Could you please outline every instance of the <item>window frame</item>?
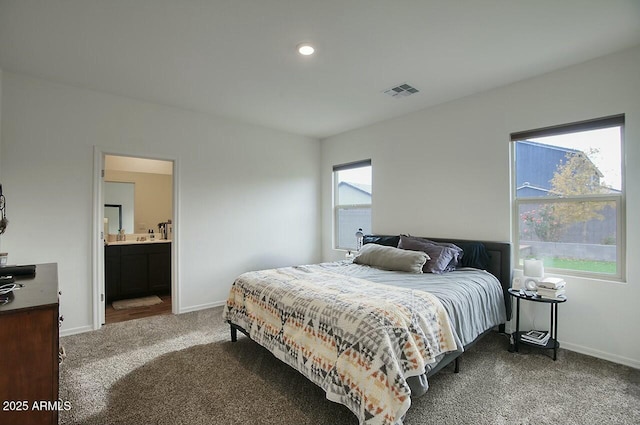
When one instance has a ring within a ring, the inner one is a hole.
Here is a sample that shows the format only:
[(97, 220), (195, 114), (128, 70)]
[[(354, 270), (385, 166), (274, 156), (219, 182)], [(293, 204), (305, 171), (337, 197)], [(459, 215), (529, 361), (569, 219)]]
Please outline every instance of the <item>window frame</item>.
[[(511, 219), (513, 247), (514, 268), (521, 268), (520, 243), (520, 206), (530, 204), (547, 205), (557, 203), (578, 202), (614, 202), (616, 206), (616, 274), (584, 271), (560, 268), (545, 267), (544, 269), (556, 274), (609, 281), (626, 282), (626, 189), (625, 150), (625, 114), (611, 116), (532, 130), (518, 132), (510, 134), (511, 170), (512, 221)], [(574, 133), (613, 127), (620, 126), (621, 174), (620, 194), (598, 194), (561, 196), (517, 197), (516, 142), (534, 138)]]
[[(338, 165), (334, 165), (332, 173), (333, 185), (333, 247), (335, 250), (354, 251), (356, 248), (344, 247), (339, 247), (339, 222), (338, 213), (340, 209), (372, 209), (372, 201), (368, 204), (338, 204), (339, 196), (337, 172), (351, 169), (368, 167), (372, 167), (372, 163), (371, 159), (366, 159)], [(373, 201), (373, 194), (370, 195)], [(354, 242), (355, 240), (355, 231), (354, 233)]]

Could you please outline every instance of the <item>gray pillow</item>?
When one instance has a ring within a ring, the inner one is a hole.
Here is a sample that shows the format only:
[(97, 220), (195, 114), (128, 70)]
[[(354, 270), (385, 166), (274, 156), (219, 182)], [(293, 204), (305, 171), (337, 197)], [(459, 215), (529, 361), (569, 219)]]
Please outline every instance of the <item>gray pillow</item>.
[(457, 267), (461, 260), (463, 256), (463, 249), (455, 244), (448, 242), (438, 242), (427, 239), (422, 238), (418, 238), (418, 239), (435, 245), (447, 247), (452, 249), (455, 251), (452, 258), (444, 271), (452, 271)]
[(409, 251), (392, 247), (374, 244), (368, 244), (363, 246), (358, 254), (354, 259), (354, 263), (359, 264), (367, 265), (385, 270), (400, 271), (415, 273), (422, 273), (425, 264), (429, 257), (425, 252), (417, 251)]
[(404, 236), (402, 235), (398, 244), (398, 248), (415, 251), (421, 251), (426, 253), (430, 257), (423, 267), (423, 271), (436, 274), (440, 274), (450, 270), (450, 263), (456, 259), (459, 254), (457, 250), (447, 246), (438, 245), (432, 242), (422, 239)]

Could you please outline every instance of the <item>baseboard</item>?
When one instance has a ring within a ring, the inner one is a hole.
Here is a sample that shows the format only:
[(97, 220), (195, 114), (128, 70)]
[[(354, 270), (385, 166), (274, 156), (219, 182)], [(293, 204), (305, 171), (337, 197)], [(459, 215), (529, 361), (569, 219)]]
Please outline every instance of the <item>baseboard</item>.
[[(610, 353), (587, 347), (562, 341), (560, 339), (560, 347), (567, 350), (613, 362), (619, 364), (631, 367), (636, 369), (640, 369), (640, 361)], [(509, 322), (508, 324), (506, 332), (511, 333), (515, 331), (515, 326), (511, 327)]]
[(186, 307), (184, 308), (179, 308), (179, 310), (178, 314), (188, 313), (190, 312), (202, 310), (211, 308), (218, 307), (225, 305), (226, 303), (226, 298), (225, 300), (209, 303)]
[[(179, 310), (179, 314), (202, 310), (210, 308), (218, 307), (222, 306), (226, 304), (226, 300), (223, 300), (210, 303), (197, 305), (184, 308)], [(60, 330), (59, 335), (61, 337), (92, 331), (95, 329), (90, 325), (86, 325), (88, 326), (84, 326), (68, 329)]]
[(87, 326), (83, 326), (69, 329), (60, 330), (59, 332), (59, 336), (61, 337), (73, 335), (86, 332), (92, 331), (94, 330), (92, 326), (90, 325), (85, 325)]
[(560, 346), (565, 349), (587, 355), (609, 361), (631, 367), (636, 369), (640, 369), (640, 361), (610, 353), (605, 352), (587, 347), (582, 346), (575, 344), (567, 343), (560, 340)]

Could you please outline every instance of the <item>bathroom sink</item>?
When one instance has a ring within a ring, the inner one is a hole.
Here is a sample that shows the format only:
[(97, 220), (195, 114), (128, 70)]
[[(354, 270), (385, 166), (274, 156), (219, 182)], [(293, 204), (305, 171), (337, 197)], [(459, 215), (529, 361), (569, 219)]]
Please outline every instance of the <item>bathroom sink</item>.
[(166, 243), (168, 243), (172, 242), (171, 240), (157, 239), (152, 240), (148, 239), (147, 240), (141, 241), (131, 240), (106, 242), (106, 245), (122, 245), (143, 244)]

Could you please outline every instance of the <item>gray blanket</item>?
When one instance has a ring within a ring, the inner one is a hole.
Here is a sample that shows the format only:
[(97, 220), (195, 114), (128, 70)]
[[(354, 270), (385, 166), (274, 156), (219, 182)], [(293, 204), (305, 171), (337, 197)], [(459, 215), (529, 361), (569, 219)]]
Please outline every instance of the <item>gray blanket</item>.
[(470, 268), (458, 270), (442, 274), (425, 273), (421, 274), (380, 270), (369, 266), (354, 264), (349, 260), (319, 264), (319, 267), (333, 272), (368, 280), (373, 282), (413, 289), (423, 290), (436, 296), (443, 304), (449, 316), (452, 326), (463, 345), (469, 344), (485, 331), (506, 322), (506, 315), (502, 287), (496, 277), (485, 271)]

